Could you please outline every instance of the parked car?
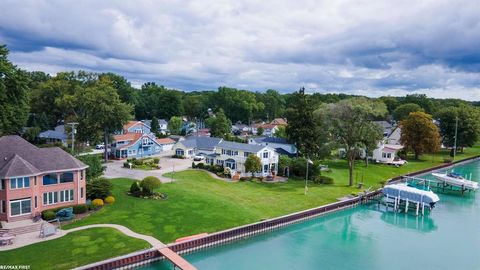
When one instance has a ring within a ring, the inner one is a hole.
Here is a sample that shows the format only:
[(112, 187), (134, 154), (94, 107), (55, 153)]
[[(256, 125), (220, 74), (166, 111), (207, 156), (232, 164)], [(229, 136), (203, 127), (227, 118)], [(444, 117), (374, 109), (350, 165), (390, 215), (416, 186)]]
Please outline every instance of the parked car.
[(197, 155), (195, 156), (194, 157), (194, 161), (201, 161), (205, 159), (206, 158), (202, 155)]
[(101, 144), (96, 145), (95, 149), (98, 150), (103, 150), (104, 148), (104, 144), (103, 143)]

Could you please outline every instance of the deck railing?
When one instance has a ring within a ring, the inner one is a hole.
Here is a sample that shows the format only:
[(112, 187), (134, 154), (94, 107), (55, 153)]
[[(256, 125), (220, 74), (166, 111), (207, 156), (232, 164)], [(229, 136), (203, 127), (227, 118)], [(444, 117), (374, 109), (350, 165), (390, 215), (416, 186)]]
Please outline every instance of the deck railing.
[[(167, 245), (170, 249), (179, 254), (182, 254), (202, 249), (227, 243), (283, 227), (320, 216), (331, 212), (356, 206), (359, 204), (381, 196), (381, 188), (371, 192), (349, 199), (310, 209), (242, 226), (210, 234), (206, 236), (178, 243), (174, 243)], [(132, 268), (152, 262), (164, 259), (158, 250), (151, 249), (134, 253), (104, 261), (81, 267), (76, 269), (100, 270), (111, 269), (123, 269)], [(431, 168), (410, 173), (390, 179), (388, 183), (400, 182), (404, 176), (418, 176), (436, 170), (447, 168), (460, 163), (465, 163), (480, 157), (476, 156), (459, 161), (444, 164)]]

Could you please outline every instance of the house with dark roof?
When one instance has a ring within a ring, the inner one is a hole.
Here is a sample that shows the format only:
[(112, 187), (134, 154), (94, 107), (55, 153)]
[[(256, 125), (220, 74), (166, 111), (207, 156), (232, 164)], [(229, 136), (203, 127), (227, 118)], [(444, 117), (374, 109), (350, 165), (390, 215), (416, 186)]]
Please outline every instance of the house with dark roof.
[(40, 138), (44, 140), (48, 143), (56, 143), (60, 142), (61, 143), (65, 146), (67, 146), (67, 142), (68, 136), (66, 132), (65, 131), (65, 126), (63, 125), (57, 125), (54, 130), (47, 130), (39, 133), (38, 138)]
[[(164, 119), (158, 119), (158, 123), (159, 131), (163, 134), (167, 134), (168, 132), (168, 122)], [(149, 127), (151, 127), (151, 120), (141, 120), (141, 122), (142, 122)]]
[(287, 155), (291, 157), (295, 156), (297, 153), (297, 149), (295, 145), (290, 143), (285, 139), (284, 138), (272, 137), (253, 137), (248, 139), (248, 143), (251, 144), (255, 144), (259, 145), (268, 146), (275, 149), (280, 155)]
[(9, 222), (32, 218), (38, 215), (44, 210), (48, 209), (86, 203), (86, 177), (85, 171), (88, 166), (58, 147), (44, 148), (39, 148), (31, 144), (18, 135), (0, 137), (0, 220)]

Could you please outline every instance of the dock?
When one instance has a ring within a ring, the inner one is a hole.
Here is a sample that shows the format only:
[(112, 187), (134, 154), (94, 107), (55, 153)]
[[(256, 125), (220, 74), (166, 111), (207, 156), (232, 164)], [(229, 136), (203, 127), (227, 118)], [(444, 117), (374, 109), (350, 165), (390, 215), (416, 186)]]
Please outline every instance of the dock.
[(159, 248), (159, 252), (174, 265), (174, 269), (189, 270), (197, 270), (196, 268), (183, 258), (179, 255), (167, 247)]
[(422, 186), (426, 188), (435, 189), (436, 191), (440, 191), (445, 192), (445, 190), (448, 190), (460, 192), (463, 194), (467, 191), (469, 192), (474, 191), (476, 190), (474, 189), (464, 185), (450, 183), (436, 179), (431, 179), (433, 180), (423, 178), (415, 177), (405, 176), (402, 178), (405, 182), (405, 183), (413, 185), (418, 187), (422, 187)]

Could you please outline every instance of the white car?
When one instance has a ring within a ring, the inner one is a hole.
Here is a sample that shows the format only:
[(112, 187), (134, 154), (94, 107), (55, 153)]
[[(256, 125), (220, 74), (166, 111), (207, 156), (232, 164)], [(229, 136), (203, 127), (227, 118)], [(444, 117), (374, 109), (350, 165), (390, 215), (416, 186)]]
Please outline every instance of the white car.
[(197, 155), (193, 157), (194, 161), (201, 161), (205, 159), (206, 158), (202, 155)]
[(98, 150), (103, 150), (104, 148), (104, 144), (99, 144), (97, 145), (96, 145), (95, 149)]

